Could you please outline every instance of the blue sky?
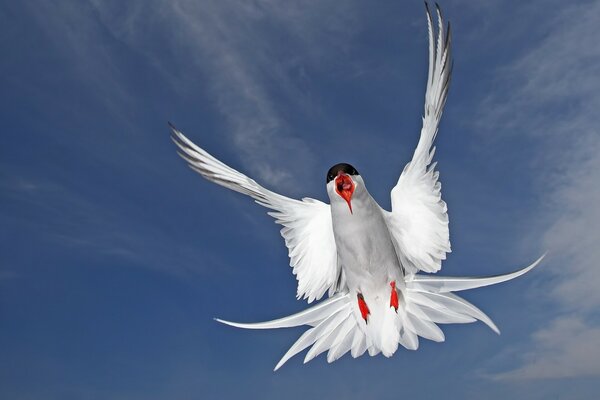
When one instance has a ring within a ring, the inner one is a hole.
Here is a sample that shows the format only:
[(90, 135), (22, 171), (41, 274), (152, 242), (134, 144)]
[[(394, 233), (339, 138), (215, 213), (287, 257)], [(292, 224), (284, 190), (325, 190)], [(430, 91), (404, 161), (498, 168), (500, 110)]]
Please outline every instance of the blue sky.
[(516, 281), (464, 294), (492, 317), (503, 333), (499, 337), (481, 324), (444, 327), (446, 343), (423, 342), (417, 352), (399, 350), (393, 358), (346, 357), (329, 366), (322, 356), (304, 366), (296, 357), (275, 374), (271, 369), (303, 329), (248, 332), (214, 323), (213, 316), (242, 321), (259, 321), (292, 313), (306, 306), (295, 299), (295, 282), (278, 228), (261, 208), (245, 197), (207, 182), (184, 166), (168, 137), (167, 120), (220, 159), (282, 194), (326, 200), (325, 173), (331, 165), (343, 161), (355, 164), (377, 201), (389, 208), (389, 192), (417, 142), (427, 68), (426, 22), (422, 2), (301, 2), (265, 1), (245, 2), (174, 0), (128, 2), (95, 0), (75, 2), (3, 2), (0, 6), (0, 115), (3, 121), (0, 173), (0, 397), (14, 399), (77, 399), (330, 398), (478, 398), (588, 399), (597, 393), (600, 371), (600, 245), (600, 135), (597, 122), (600, 97), (599, 1), (470, 2), (462, 0), (440, 2), (454, 33), (454, 75), (437, 143), (443, 194), (449, 206), (452, 252), (442, 269), (444, 275), (483, 275), (508, 272), (528, 264), (548, 249), (549, 256), (540, 267)]

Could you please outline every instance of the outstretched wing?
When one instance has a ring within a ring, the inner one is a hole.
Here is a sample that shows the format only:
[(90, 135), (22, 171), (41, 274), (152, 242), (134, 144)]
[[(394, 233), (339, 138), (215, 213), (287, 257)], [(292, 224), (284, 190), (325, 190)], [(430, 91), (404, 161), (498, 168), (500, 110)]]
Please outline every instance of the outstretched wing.
[(297, 297), (306, 299), (310, 302), (320, 299), (327, 290), (330, 296), (342, 286), (340, 267), (338, 263), (329, 205), (315, 199), (305, 198), (300, 201), (283, 196), (268, 190), (258, 184), (253, 180), (218, 160), (192, 142), (171, 124), (173, 142), (180, 148), (180, 156), (187, 161), (190, 167), (207, 179), (220, 185), (252, 197), (259, 204), (273, 210), (267, 214), (275, 218), (277, 223), (283, 225), (281, 232), (289, 252), (290, 264), (298, 281)]
[(434, 29), (431, 15), (427, 6), (427, 12), (429, 39), (429, 67), (423, 121), (420, 138), (412, 159), (405, 167), (396, 185), (391, 191), (392, 212), (387, 214), (387, 221), (402, 263), (407, 273), (411, 274), (421, 270), (427, 272), (437, 272), (441, 267), (441, 262), (450, 251), (447, 206), (441, 198), (441, 184), (438, 180), (439, 173), (435, 169), (435, 163), (431, 163), (436, 148), (432, 146), (436, 136), (443, 108), (446, 101), (452, 68), (450, 51), (451, 41), (449, 24), (444, 36), (444, 24), (440, 10), (437, 8), (438, 25), (437, 30), (437, 42), (434, 37)]

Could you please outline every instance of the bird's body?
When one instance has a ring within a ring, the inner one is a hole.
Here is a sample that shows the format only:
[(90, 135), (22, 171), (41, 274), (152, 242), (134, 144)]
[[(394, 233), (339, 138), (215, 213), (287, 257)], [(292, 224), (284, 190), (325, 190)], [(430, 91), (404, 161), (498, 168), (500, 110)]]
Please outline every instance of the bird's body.
[(356, 185), (352, 198), (352, 213), (344, 201), (339, 201), (333, 185), (328, 185), (328, 192), (331, 202), (331, 215), (334, 236), (342, 273), (350, 299), (357, 298), (356, 302), (351, 302), (354, 318), (361, 318), (366, 322), (362, 328), (384, 353), (390, 355), (396, 350), (398, 343), (397, 310), (392, 301), (394, 291), (397, 297), (403, 299), (404, 283), (403, 269), (395, 250), (391, 234), (386, 223), (383, 210), (368, 192), (362, 179), (358, 176), (354, 178)]
[(250, 324), (219, 321), (237, 327), (252, 329), (267, 329), (306, 325), (310, 327), (287, 352), (277, 365), (275, 370), (293, 356), (308, 347), (305, 363), (326, 350), (329, 363), (349, 352), (354, 358), (363, 354), (391, 356), (400, 345), (408, 349), (417, 350), (420, 337), (440, 342), (445, 337), (438, 324), (482, 321), (498, 333), (497, 327), (482, 311), (452, 292), (500, 283), (520, 276), (537, 265), (541, 258), (531, 265), (513, 273), (483, 278), (428, 276), (418, 272), (437, 273), (450, 248), (447, 208), (441, 197), (441, 185), (432, 159), (435, 151), (433, 145), (447, 94), (451, 73), (450, 30), (444, 35), (442, 18), (438, 7), (437, 40), (431, 16), (427, 9), (429, 33), (429, 70), (421, 135), (411, 160), (405, 167), (391, 193), (392, 211), (382, 209), (368, 192), (363, 179), (353, 166), (344, 163), (335, 165), (327, 172), (327, 192), (331, 204), (308, 198), (294, 200), (265, 189), (253, 180), (223, 163), (195, 144), (172, 126), (173, 139), (191, 168), (209, 180), (228, 188), (250, 196), (258, 203), (272, 210), (268, 213), (283, 227), (281, 233), (289, 250), (290, 264), (298, 281), (298, 298), (305, 298), (310, 303), (328, 294), (329, 298), (299, 313), (271, 321)]
[(368, 297), (385, 287), (389, 287), (389, 283), (394, 280), (403, 281), (402, 267), (396, 254), (390, 233), (384, 218), (383, 211), (365, 188), (361, 178), (352, 197), (353, 213), (349, 212), (348, 207), (345, 203), (336, 201), (336, 194), (330, 194), (331, 204), (331, 215), (334, 235), (336, 246), (348, 288), (355, 293), (361, 293)]

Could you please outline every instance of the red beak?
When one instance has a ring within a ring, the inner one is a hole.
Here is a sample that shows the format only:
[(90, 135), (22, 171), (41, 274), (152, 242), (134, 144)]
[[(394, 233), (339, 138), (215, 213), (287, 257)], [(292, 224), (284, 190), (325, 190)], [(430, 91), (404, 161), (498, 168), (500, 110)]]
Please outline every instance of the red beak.
[(338, 194), (346, 201), (349, 207), (351, 213), (352, 215), (352, 211), (351, 198), (353, 194), (355, 187), (354, 183), (349, 175), (340, 172), (335, 179), (335, 189)]

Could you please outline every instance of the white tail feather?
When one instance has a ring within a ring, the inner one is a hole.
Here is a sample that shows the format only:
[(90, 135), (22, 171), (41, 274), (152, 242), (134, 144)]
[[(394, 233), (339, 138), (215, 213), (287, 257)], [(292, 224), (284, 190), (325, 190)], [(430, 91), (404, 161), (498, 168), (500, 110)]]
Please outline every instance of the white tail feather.
[(526, 273), (538, 265), (542, 261), (546, 254), (544, 254), (532, 264), (524, 268), (514, 272), (506, 274), (487, 277), (451, 277), (435, 276), (415, 275), (412, 280), (407, 281), (407, 287), (422, 291), (444, 293), (472, 289), (500, 283), (514, 279)]
[(462, 298), (450, 292), (452, 290), (462, 290), (504, 282), (522, 275), (538, 265), (543, 256), (530, 266), (512, 273), (493, 277), (475, 278), (415, 277), (407, 283), (402, 295), (403, 301), (397, 313), (386, 304), (370, 304), (371, 312), (368, 325), (361, 318), (357, 303), (349, 293), (338, 294), (314, 306), (295, 314), (275, 320), (258, 323), (238, 323), (216, 319), (218, 321), (232, 326), (249, 329), (265, 329), (291, 327), (303, 325), (311, 326), (287, 351), (276, 366), (275, 371), (295, 355), (310, 347), (303, 362), (308, 362), (320, 354), (327, 351), (327, 361), (332, 362), (340, 358), (349, 351), (354, 358), (361, 356), (367, 351), (372, 357), (380, 353), (388, 357), (396, 351), (398, 343), (409, 350), (416, 350), (419, 345), (419, 337), (442, 343), (446, 338), (437, 324), (458, 323), (468, 323), (480, 320), (497, 333), (499, 329), (486, 314), (475, 306)]
[(240, 328), (249, 329), (265, 329), (284, 328), (305, 325), (309, 325), (314, 326), (332, 314), (343, 308), (348, 301), (348, 293), (338, 294), (314, 306), (295, 314), (271, 321), (256, 323), (240, 323), (228, 321), (217, 318), (215, 320), (224, 324)]
[(356, 358), (362, 356), (367, 349), (366, 338), (365, 334), (360, 330), (354, 330), (354, 335), (351, 348), (351, 357)]
[(323, 352), (329, 350), (338, 336), (342, 323), (349, 319), (351, 310), (350, 307), (346, 307), (346, 308), (337, 313), (327, 326), (323, 328), (321, 333), (316, 341), (307, 353), (304, 360), (305, 364)]

